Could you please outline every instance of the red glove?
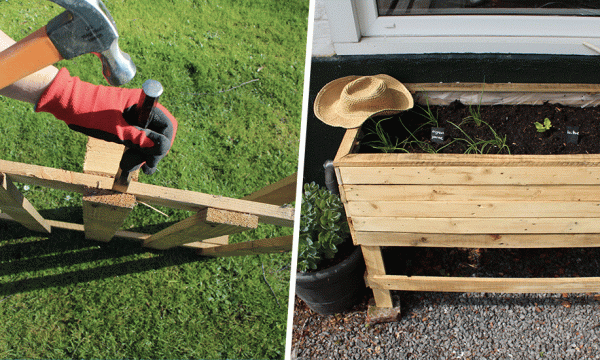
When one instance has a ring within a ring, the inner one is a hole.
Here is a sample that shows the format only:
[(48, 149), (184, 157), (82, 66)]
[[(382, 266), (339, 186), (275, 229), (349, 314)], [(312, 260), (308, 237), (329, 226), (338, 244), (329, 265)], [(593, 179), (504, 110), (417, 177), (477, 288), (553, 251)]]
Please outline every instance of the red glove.
[(125, 153), (121, 162), (121, 168), (125, 171), (138, 168), (142, 165), (143, 172), (149, 175), (154, 172), (159, 161), (167, 154), (173, 143), (177, 128), (177, 121), (169, 111), (160, 104), (156, 105), (150, 116), (151, 120), (147, 129), (143, 129), (137, 126), (137, 107), (142, 93), (142, 89), (129, 89), (96, 85), (82, 81), (77, 77), (71, 77), (67, 69), (62, 68), (49, 87), (45, 90), (36, 106), (36, 112), (47, 112), (64, 121), (72, 130), (80, 132), (89, 136), (124, 145), (129, 148)]

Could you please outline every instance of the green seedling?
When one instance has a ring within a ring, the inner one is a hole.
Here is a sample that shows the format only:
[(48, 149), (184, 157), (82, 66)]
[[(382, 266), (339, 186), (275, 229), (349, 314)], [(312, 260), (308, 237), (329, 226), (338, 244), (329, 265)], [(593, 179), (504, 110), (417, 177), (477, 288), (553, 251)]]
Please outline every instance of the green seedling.
[(542, 133), (551, 129), (552, 125), (550, 120), (549, 118), (545, 118), (543, 124), (539, 122), (535, 122), (534, 124), (538, 132)]

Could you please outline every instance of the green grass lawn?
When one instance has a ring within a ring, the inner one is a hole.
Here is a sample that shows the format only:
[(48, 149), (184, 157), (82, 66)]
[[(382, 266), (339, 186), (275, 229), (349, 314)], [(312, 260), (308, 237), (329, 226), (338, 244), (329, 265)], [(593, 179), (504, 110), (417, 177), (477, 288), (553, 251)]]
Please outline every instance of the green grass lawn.
[[(47, 237), (33, 233), (14, 223), (0, 222), (0, 358), (283, 358), (285, 344), (291, 253), (225, 258), (200, 258), (184, 248), (158, 252), (142, 248), (138, 242), (116, 239), (108, 244), (85, 240), (83, 233), (57, 230)], [(308, 8), (308, 0), (273, 1), (269, 0), (236, 1), (190, 0), (105, 0), (120, 32), (119, 46), (133, 58), (139, 70), (134, 80), (124, 87), (139, 87), (148, 78), (159, 80), (166, 90), (160, 101), (179, 120), (179, 132), (171, 152), (159, 165), (159, 170), (152, 176), (140, 175), (141, 182), (217, 195), (240, 198), (297, 171)], [(82, 172), (86, 138), (48, 114), (34, 113), (31, 105), (0, 97), (0, 159)], [(37, 29), (63, 10), (46, 0), (4, 0), (0, 2), (0, 29), (17, 40)], [(81, 194), (16, 184), (45, 218), (82, 223)], [(193, 214), (185, 211), (160, 208), (168, 217), (139, 204), (128, 218), (123, 228), (151, 233)], [(85, 81), (106, 85), (98, 59), (91, 54), (57, 64)], [(261, 225), (255, 230), (232, 236), (234, 242), (292, 234), (292, 229)]]

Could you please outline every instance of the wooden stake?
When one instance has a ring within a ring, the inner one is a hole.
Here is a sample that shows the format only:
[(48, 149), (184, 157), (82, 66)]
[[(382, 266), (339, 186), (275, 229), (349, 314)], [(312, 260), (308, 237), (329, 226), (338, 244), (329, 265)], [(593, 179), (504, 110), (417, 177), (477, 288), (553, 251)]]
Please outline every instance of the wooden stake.
[(5, 174), (0, 174), (0, 209), (9, 215), (15, 220), (30, 230), (47, 233), (51, 233), (51, 226), (37, 211), (31, 204), (18, 190)]

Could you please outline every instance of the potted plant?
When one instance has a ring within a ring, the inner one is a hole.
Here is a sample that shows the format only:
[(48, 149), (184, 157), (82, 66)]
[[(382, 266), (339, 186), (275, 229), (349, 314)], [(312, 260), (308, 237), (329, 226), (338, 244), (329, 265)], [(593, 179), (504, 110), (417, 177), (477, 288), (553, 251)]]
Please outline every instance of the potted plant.
[(304, 190), (302, 198), (298, 258), (298, 271), (296, 279), (296, 294), (314, 311), (323, 315), (341, 312), (350, 308), (357, 303), (366, 287), (363, 279), (365, 268), (360, 248), (354, 246), (351, 239), (348, 225), (342, 202), (338, 196), (312, 182), (304, 185)]

